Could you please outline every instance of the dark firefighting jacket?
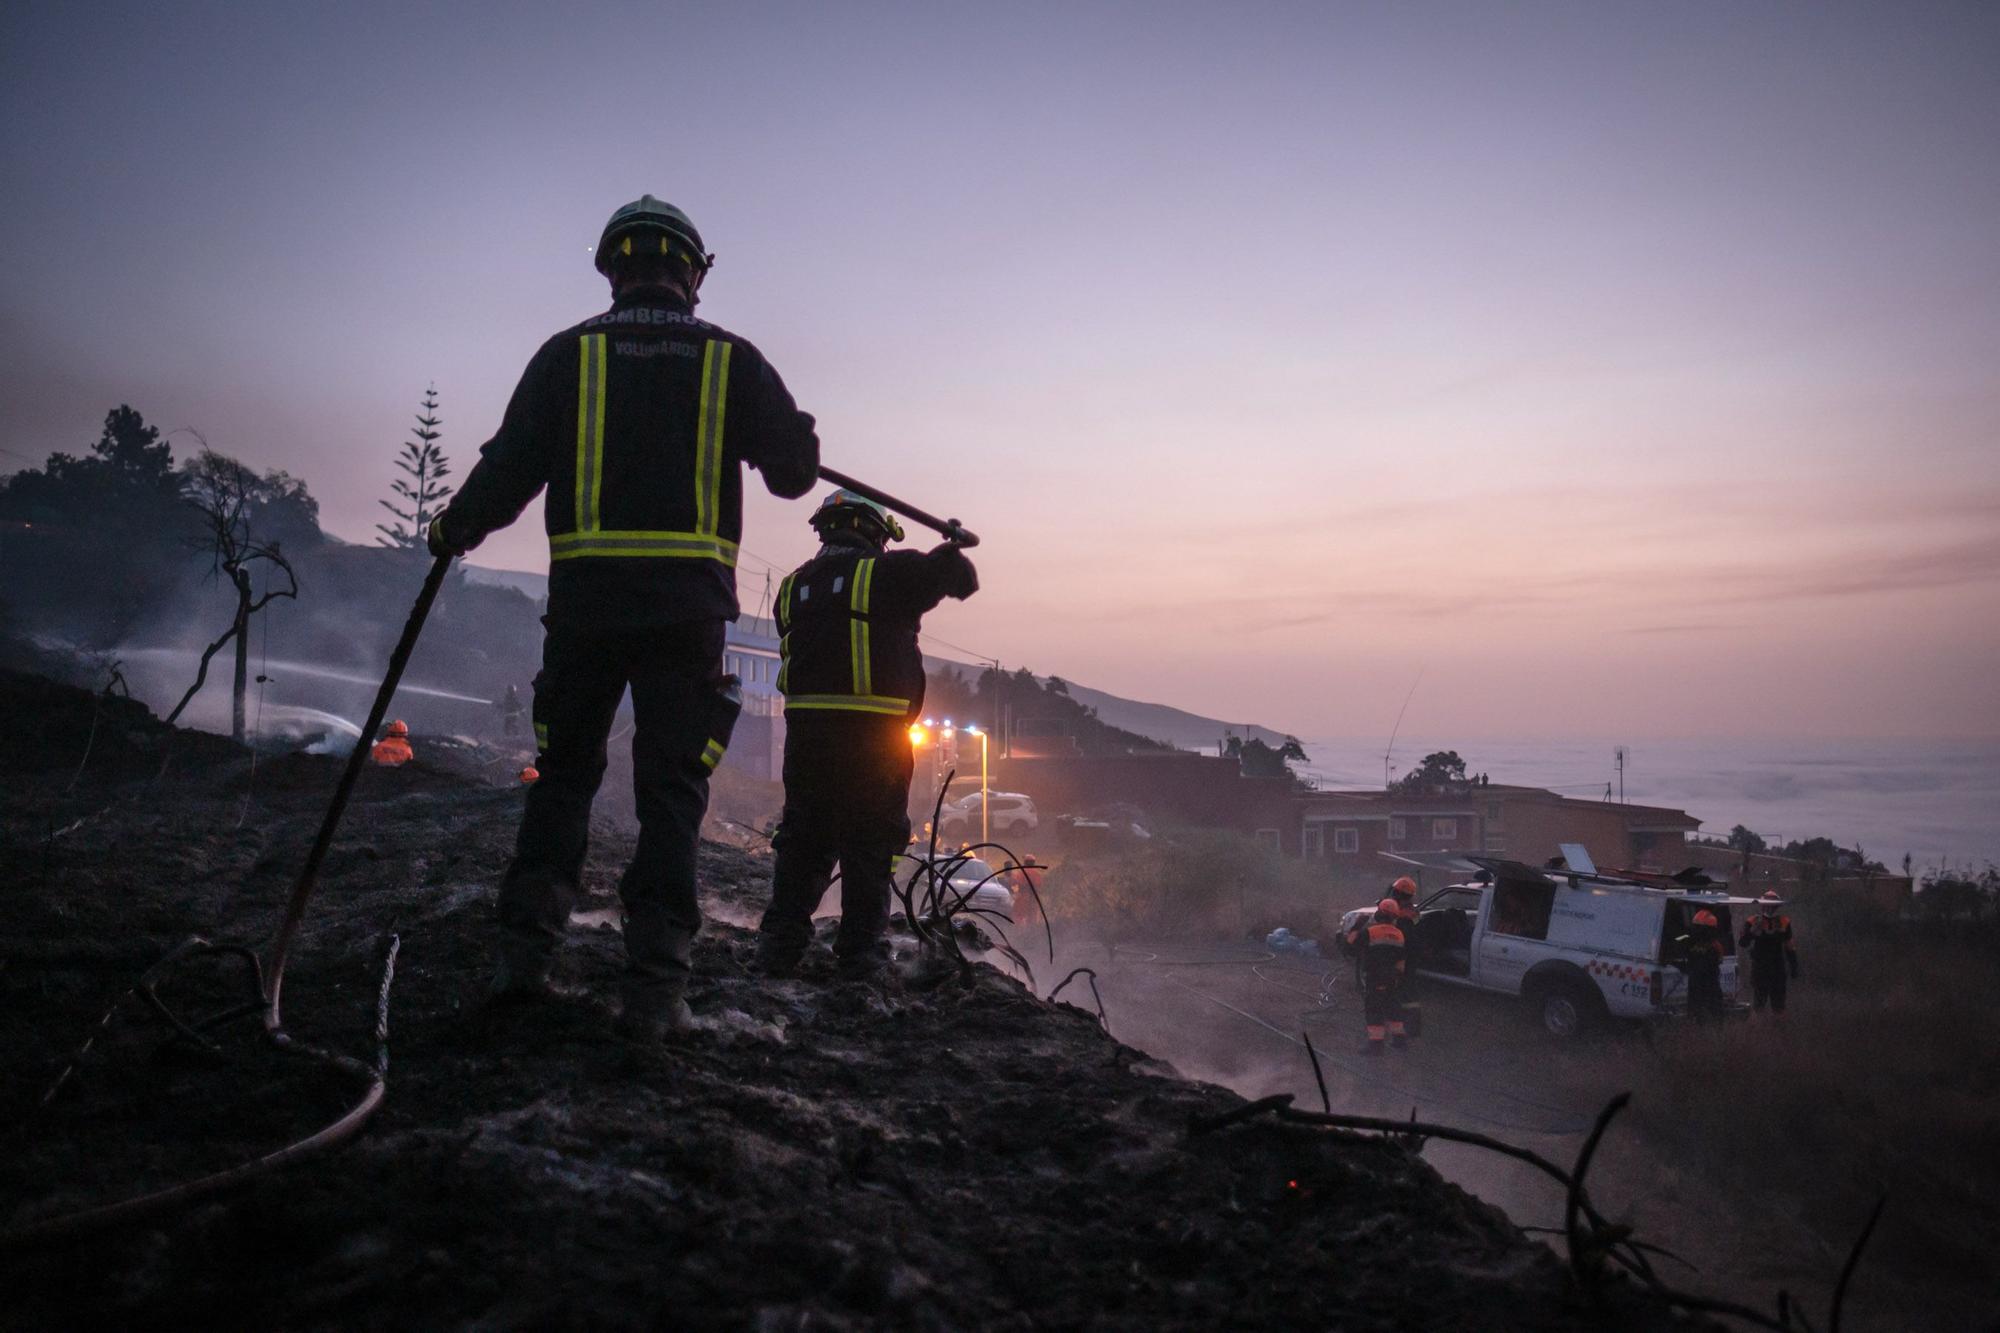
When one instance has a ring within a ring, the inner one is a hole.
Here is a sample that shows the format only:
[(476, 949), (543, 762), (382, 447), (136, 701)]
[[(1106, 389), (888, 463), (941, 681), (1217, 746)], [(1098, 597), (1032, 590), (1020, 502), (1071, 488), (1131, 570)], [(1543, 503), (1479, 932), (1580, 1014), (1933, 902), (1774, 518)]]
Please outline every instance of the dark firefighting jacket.
[(788, 714), (863, 714), (913, 720), (921, 712), (926, 680), (918, 639), (921, 617), (948, 596), (962, 599), (978, 589), (973, 565), (956, 546), (943, 545), (927, 553), (904, 551), (882, 553), (870, 547), (830, 543), (782, 581), (775, 601), (782, 662), (778, 682)]
[(1746, 921), (1739, 937), (1739, 945), (1748, 949), (1753, 970), (1764, 975), (1776, 975), (1786, 968), (1788, 956), (1794, 951), (1793, 930), (1788, 916), (1778, 915), (1767, 917), (1760, 913), (1753, 913)]
[(1404, 971), (1406, 947), (1405, 935), (1396, 925), (1379, 921), (1360, 924), (1349, 934), (1349, 942), (1360, 951), (1362, 973), (1370, 989), (1392, 988), (1398, 985)]
[(668, 290), (648, 289), (622, 295), (610, 310), (551, 337), (529, 361), (498, 430), (442, 515), (447, 542), (465, 550), (508, 523), (544, 488), (550, 549), (549, 618), (551, 625), (618, 628), (736, 617), (735, 568), (741, 530), (742, 464), (759, 469), (770, 492), (789, 499), (803, 494), (817, 481), (818, 445), (812, 416), (799, 411), (778, 375), (751, 343), (694, 315), (686, 301)]

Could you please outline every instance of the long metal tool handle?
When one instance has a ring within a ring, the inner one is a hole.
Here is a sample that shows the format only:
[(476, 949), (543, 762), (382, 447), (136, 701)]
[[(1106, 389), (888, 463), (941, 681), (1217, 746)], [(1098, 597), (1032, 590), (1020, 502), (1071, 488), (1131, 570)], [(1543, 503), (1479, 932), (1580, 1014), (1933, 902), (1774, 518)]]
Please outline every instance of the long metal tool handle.
[(317, 876), (359, 776), (368, 761), (373, 738), (380, 727), (453, 557), (437, 556), (413, 606), (361, 734), (354, 747), (324, 819), (297, 880), (265, 968), (266, 985), (264, 1027), (275, 1036), (281, 1031), (280, 995), (289, 949), (316, 884)]
[(940, 519), (895, 497), (833, 469), (821, 465), (818, 471), (821, 478), (836, 485), (853, 491), (901, 515), (938, 532), (957, 545), (970, 548), (979, 545), (978, 536), (962, 526), (957, 519)]

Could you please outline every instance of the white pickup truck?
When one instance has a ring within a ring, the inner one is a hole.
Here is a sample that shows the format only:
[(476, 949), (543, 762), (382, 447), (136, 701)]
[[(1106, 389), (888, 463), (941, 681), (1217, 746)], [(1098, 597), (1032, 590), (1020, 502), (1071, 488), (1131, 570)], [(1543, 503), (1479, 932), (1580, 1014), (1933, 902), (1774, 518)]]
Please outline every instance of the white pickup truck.
[[(1484, 872), (1478, 880), (1448, 887), (1419, 902), (1409, 969), (1429, 980), (1523, 998), (1540, 1024), (1557, 1037), (1570, 1038), (1606, 1018), (1650, 1019), (1686, 1011), (1688, 936), (1693, 914), (1704, 907), (1715, 914), (1726, 951), (1721, 966), (1721, 990), (1732, 1002), (1738, 987), (1733, 913), (1753, 901), (1699, 888), (1666, 887), (1614, 874), (1537, 869), (1516, 862), (1473, 857)], [(1341, 939), (1374, 909), (1360, 908), (1344, 915)]]

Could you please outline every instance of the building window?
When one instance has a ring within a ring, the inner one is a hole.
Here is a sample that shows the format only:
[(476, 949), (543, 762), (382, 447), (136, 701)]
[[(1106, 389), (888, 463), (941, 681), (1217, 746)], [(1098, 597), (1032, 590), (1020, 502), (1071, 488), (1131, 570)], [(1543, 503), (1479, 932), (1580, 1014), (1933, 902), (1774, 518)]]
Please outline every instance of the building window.
[(1457, 838), (1456, 819), (1432, 819), (1431, 838), (1436, 841), (1453, 841)]
[(1407, 828), (1406, 819), (1399, 817), (1392, 817), (1388, 822), (1388, 837), (1392, 842), (1401, 841), (1407, 838)]
[(1281, 852), (1281, 831), (1272, 827), (1255, 830), (1255, 839), (1259, 845), (1275, 853)]
[(1353, 827), (1341, 827), (1335, 829), (1335, 842), (1334, 846), (1336, 854), (1358, 854), (1360, 850), (1358, 829)]
[(1503, 821), (1502, 806), (1500, 802), (1488, 802), (1486, 808), (1486, 816), (1488, 821), (1496, 823)]
[(1301, 853), (1302, 857), (1313, 859), (1323, 859), (1325, 855), (1323, 826), (1317, 824), (1309, 824), (1303, 829)]

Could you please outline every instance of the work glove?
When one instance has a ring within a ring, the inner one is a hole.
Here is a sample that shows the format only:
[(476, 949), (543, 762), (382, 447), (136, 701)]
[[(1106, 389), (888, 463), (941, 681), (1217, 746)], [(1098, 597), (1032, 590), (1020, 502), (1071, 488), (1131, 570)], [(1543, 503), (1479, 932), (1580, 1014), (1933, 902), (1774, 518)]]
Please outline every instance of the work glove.
[(947, 596), (962, 600), (968, 598), (978, 590), (979, 584), (976, 570), (957, 543), (945, 542), (932, 549), (927, 556), (939, 564), (943, 589)]
[(451, 542), (445, 536), (445, 516), (441, 514), (432, 520), (427, 530), (426, 537), (429, 552), (435, 557), (459, 556), (463, 554), (467, 548)]
[(1798, 957), (1794, 954), (1787, 954), (1787, 961), (1790, 979), (1795, 981), (1799, 979), (1800, 969)]

